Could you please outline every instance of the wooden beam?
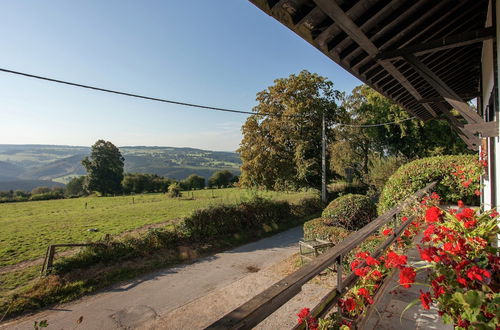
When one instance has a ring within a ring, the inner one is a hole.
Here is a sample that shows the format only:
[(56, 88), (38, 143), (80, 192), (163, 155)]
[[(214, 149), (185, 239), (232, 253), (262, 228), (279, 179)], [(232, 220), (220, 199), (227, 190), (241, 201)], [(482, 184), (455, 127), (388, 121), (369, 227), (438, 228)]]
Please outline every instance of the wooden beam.
[[(446, 102), (444, 98), (442, 97), (436, 97), (432, 98), (427, 98), (418, 100), (418, 103), (435, 103)], [(459, 94), (459, 96), (463, 99), (469, 99), (474, 98), (479, 96), (479, 93), (472, 93), (468, 94)]]
[[(335, 1), (325, 0), (313, 0), (316, 4), (319, 7), (346, 33), (362, 48), (371, 56), (374, 57), (378, 54), (379, 50), (375, 45), (341, 8)], [(418, 100), (422, 98), (420, 94), (404, 76), (398, 70), (393, 64), (388, 61), (378, 60), (379, 64), (390, 74), (414, 96)], [(428, 104), (423, 104), (424, 108), (433, 116), (437, 116), (435, 112)]]
[(481, 137), (495, 137), (499, 136), (499, 123), (495, 121), (489, 121), (491, 122), (487, 122), (475, 124), (467, 124), (465, 125), (465, 129), (473, 133), (474, 134), (481, 134)]
[(458, 135), (467, 145), (470, 150), (478, 151), (480, 143), (480, 139), (471, 132), (467, 130), (464, 126), (450, 111), (443, 103), (437, 103), (436, 106), (438, 106), (439, 110), (442, 112), (452, 128)]
[(408, 54), (420, 54), (448, 49), (452, 48), (465, 46), (486, 40), (495, 38), (495, 31), (493, 27), (486, 28), (475, 31), (471, 31), (430, 41), (419, 44), (408, 46), (403, 48), (384, 51), (375, 56), (376, 59), (391, 59), (401, 57)]
[(434, 89), (454, 108), (470, 123), (479, 123), (483, 122), (483, 119), (464, 101), (443, 81), (413, 55), (408, 54), (403, 57), (423, 79)]

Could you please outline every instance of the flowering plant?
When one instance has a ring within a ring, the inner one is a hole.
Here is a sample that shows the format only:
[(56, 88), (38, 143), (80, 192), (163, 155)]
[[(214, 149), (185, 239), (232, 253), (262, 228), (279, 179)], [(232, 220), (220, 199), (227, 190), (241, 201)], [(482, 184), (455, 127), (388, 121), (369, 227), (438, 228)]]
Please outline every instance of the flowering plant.
[(459, 211), (451, 209), (446, 211), (434, 206), (426, 209), (425, 219), (426, 227), (421, 241), (423, 245), (418, 245), (421, 259), (433, 270), (430, 279), (431, 290), (427, 292), (421, 292), (420, 300), (424, 308), (429, 309), (431, 303), (436, 303), (444, 322), (455, 324), (458, 329), (478, 328), (483, 329), (495, 329), (500, 323), (500, 294), (498, 290), (498, 278), (500, 267), (500, 259), (497, 255), (497, 250), (491, 244), (499, 232), (498, 221), (498, 214), (494, 209), (480, 214), (472, 209), (464, 207), (463, 203), (459, 201)]

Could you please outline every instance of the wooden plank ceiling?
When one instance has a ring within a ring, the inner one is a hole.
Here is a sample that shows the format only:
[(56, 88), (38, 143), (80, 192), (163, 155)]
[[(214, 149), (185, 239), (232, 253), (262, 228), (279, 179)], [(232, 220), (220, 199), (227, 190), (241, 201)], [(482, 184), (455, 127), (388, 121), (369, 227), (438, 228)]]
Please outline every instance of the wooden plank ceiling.
[[(477, 114), (470, 114), (465, 102), (479, 95), (482, 40), (493, 38), (493, 29), (485, 29), (486, 16), (488, 5), (488, 0), (360, 0), (356, 1), (340, 0), (250, 0), (255, 5), (295, 32), (349, 72), (373, 88), (396, 102), (408, 111), (424, 121), (440, 116), (449, 117), (450, 108), (461, 107), (461, 114), (470, 124), (479, 122)], [(474, 135), (460, 127), (455, 127), (472, 140)]]

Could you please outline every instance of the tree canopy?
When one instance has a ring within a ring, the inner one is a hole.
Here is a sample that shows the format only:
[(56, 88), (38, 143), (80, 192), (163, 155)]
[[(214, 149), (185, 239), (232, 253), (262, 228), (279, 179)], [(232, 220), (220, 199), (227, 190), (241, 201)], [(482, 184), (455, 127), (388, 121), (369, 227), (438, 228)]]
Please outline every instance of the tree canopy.
[(273, 85), (257, 94), (258, 105), (252, 110), (256, 113), (248, 118), (242, 128), (243, 138), (238, 151), (242, 159), (242, 173), (239, 181), (241, 186), (256, 186), (279, 190), (306, 187), (320, 187), (321, 179), (321, 128), (322, 116), (324, 112), (327, 127), (343, 119), (343, 110), (338, 107), (336, 102), (342, 94), (333, 88), (333, 83), (326, 78), (303, 70), (297, 75), (292, 74), (289, 77), (275, 80)]
[(108, 141), (98, 140), (91, 148), (91, 152), (90, 157), (86, 157), (82, 160), (82, 164), (85, 168), (87, 172), (86, 190), (91, 192), (95, 191), (104, 195), (116, 193), (120, 193), (122, 188), (121, 183), (123, 179), (124, 159), (117, 147)]
[(205, 186), (205, 178), (201, 176), (194, 174), (192, 174), (189, 176), (181, 182), (181, 187), (186, 190), (197, 189), (203, 189)]
[(223, 171), (218, 171), (214, 173), (213, 174), (208, 181), (208, 186), (211, 187), (215, 187), (228, 186), (233, 182), (234, 176), (230, 171), (226, 170), (221, 170)]
[(424, 122), (416, 118), (412, 119), (412, 115), (393, 102), (366, 85), (362, 85), (353, 89), (352, 93), (343, 99), (342, 106), (348, 111), (350, 124), (367, 125), (391, 122), (399, 123), (365, 128), (343, 126), (335, 130), (335, 142), (330, 145), (331, 169), (342, 176), (346, 169), (351, 169), (359, 177), (367, 175), (372, 157), (382, 157), (391, 156), (402, 157), (408, 160), (430, 156), (458, 154), (470, 152), (465, 144), (451, 128), (447, 121), (440, 119), (436, 119)]

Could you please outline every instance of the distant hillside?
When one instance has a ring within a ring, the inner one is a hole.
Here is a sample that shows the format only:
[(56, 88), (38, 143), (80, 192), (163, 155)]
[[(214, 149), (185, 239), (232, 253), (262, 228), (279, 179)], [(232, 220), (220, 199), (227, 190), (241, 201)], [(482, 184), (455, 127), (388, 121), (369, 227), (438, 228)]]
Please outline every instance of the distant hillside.
[[(90, 148), (86, 147), (51, 145), (0, 145), (0, 182), (4, 183), (0, 186), (0, 190), (4, 190), (7, 182), (13, 184), (19, 180), (53, 180), (58, 182), (65, 183), (73, 177), (85, 174), (85, 170), (81, 164), (81, 160), (90, 153)], [(238, 153), (211, 151), (191, 148), (157, 147), (136, 146), (132, 147), (127, 146), (119, 148), (125, 159), (125, 171), (132, 173), (149, 173), (177, 179), (183, 179), (189, 175), (194, 173), (208, 178), (217, 170), (227, 169), (238, 175), (241, 162)], [(7, 188), (11, 189), (22, 189), (20, 188)]]
[(64, 184), (57, 182), (45, 180), (16, 180), (12, 181), (0, 181), (0, 191), (16, 190), (29, 191), (33, 190), (34, 188), (39, 187), (45, 186), (47, 187), (64, 186)]

